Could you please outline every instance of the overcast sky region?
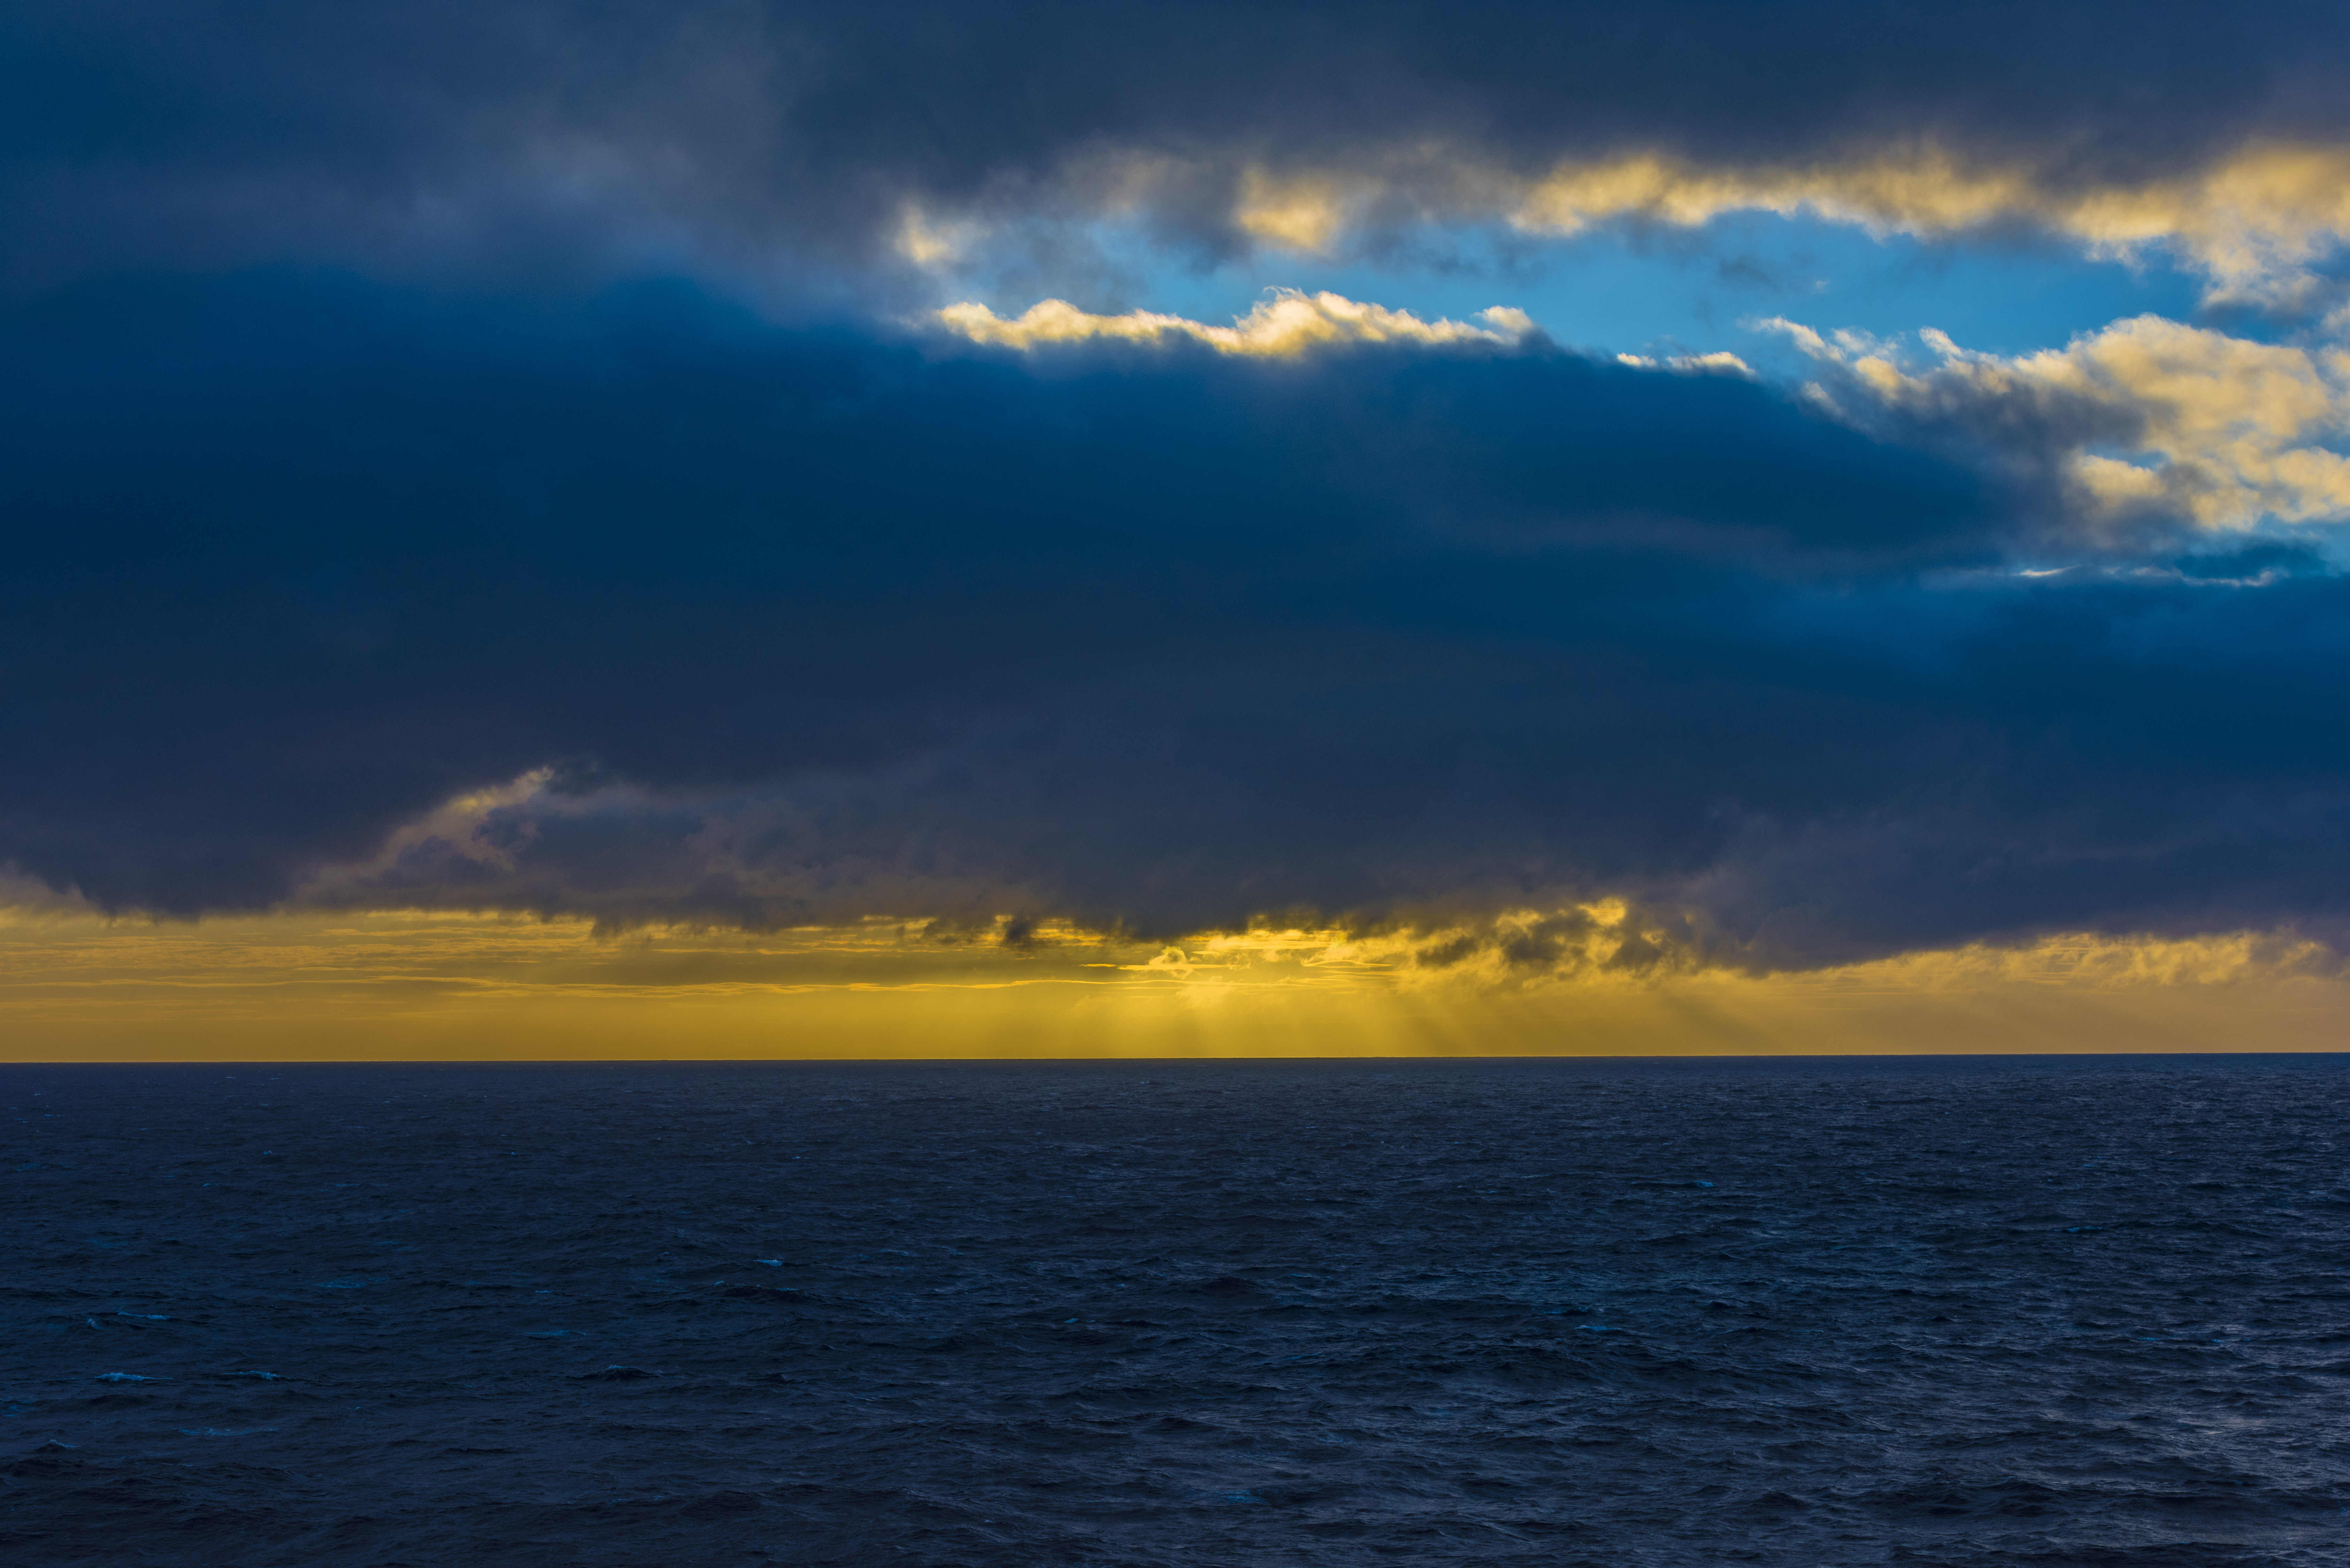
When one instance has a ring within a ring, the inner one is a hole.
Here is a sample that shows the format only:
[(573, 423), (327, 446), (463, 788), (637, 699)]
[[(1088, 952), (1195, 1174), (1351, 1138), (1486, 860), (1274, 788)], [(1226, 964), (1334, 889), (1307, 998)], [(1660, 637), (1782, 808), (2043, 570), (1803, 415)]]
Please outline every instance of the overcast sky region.
[(20, 4), (0, 11), (0, 1010), (63, 1032), (135, 992), (134, 1053), (200, 991), (372, 930), (371, 980), (312, 1000), (342, 1017), (389, 993), (501, 995), (566, 968), (567, 1029), (601, 996), (688, 997), (812, 1019), (828, 988), (921, 987), (926, 1030), (993, 986), (1054, 993), (972, 1050), (1128, 987), (1189, 998), (1188, 1050), (1235, 987), (1275, 993), (1293, 1046), (1315, 988), (1411, 1011), (1410, 1044), (1473, 1048), (1463, 1008), (1532, 1048), (1573, 1048), (1523, 1012), (1548, 994), (1638, 1009), (1705, 985), (1711, 1041), (1798, 992), (1966, 996), (2137, 987), (2111, 1041), (2144, 1043), (2164, 986), (2206, 1046), (2283, 1041), (2230, 1017), (2350, 1018), (2350, 13), (2333, 4), (1018, 5), (715, 3)]

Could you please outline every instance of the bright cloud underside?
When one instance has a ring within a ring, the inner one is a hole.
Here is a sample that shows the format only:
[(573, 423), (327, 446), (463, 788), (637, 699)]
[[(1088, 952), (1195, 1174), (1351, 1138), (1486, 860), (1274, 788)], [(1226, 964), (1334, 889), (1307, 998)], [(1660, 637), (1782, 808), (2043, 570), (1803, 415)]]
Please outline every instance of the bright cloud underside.
[[(2066, 458), (2084, 515), (2095, 519), (2161, 512), (2214, 530), (2243, 530), (2263, 523), (2328, 524), (2350, 517), (2350, 460), (2328, 446), (2350, 433), (2350, 351), (2337, 347), (2266, 344), (2149, 316), (2116, 323), (2060, 348), (2006, 358), (1967, 350), (1930, 327), (1919, 332), (1931, 362), (1913, 368), (1895, 345), (1775, 318), (1754, 325), (1783, 333), (1814, 359), (1837, 372), (1833, 388), (1815, 384), (1811, 394), (1845, 418), (1887, 410), (1918, 418), (1993, 423), (2066, 404), (2105, 445), (2123, 447), (2128, 457), (2082, 448)], [(1482, 312), (1477, 326), (1351, 300), (1336, 294), (1282, 290), (1226, 327), (1149, 310), (1101, 316), (1051, 298), (1008, 320), (980, 303), (957, 303), (936, 313), (941, 326), (975, 343), (1025, 350), (1092, 342), (1196, 343), (1230, 355), (1278, 358), (1343, 344), (1517, 347), (1536, 330), (1524, 312), (1503, 306)], [(1721, 351), (1663, 358), (1619, 353), (1617, 361), (1637, 369), (1752, 375), (1738, 355)]]
[(1426, 321), (1407, 311), (1354, 301), (1326, 291), (1312, 295), (1287, 289), (1257, 306), (1231, 327), (1216, 327), (1172, 315), (1145, 311), (1106, 316), (1087, 313), (1060, 299), (1047, 299), (1007, 321), (982, 304), (965, 302), (938, 311), (939, 322), (975, 342), (1023, 349), (1102, 340), (1155, 343), (1189, 340), (1228, 354), (1255, 357), (1287, 357), (1317, 348), (1346, 343), (1383, 343), (1435, 346), (1468, 344), (1513, 345), (1534, 330), (1534, 321), (1520, 310), (1498, 306), (1481, 313), (1476, 326), (1448, 319)]

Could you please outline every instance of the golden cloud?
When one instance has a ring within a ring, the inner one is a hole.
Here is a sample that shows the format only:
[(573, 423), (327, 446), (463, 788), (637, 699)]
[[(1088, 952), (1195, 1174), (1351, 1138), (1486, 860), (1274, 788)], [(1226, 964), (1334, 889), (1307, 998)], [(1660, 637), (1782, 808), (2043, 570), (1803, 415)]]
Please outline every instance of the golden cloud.
[[(1163, 153), (1096, 154), (1073, 163), (1047, 205), (1062, 217), (1124, 220), (1158, 212), (1193, 212), (1202, 184), (1221, 184), (1229, 193), (1223, 217), (1233, 230), (1274, 249), (1327, 255), (1357, 234), (1432, 224), (1498, 222), (1532, 235), (1571, 235), (1625, 220), (1693, 229), (1732, 213), (1757, 212), (1855, 225), (1875, 234), (1940, 239), (2003, 227), (2031, 227), (2067, 240), (2096, 257), (2134, 260), (2159, 247), (2204, 277), (2213, 297), (2282, 302), (2310, 287), (2314, 265), (2350, 240), (2350, 148), (2283, 141), (2239, 146), (2186, 171), (2137, 181), (2085, 181), (2054, 162), (1981, 158), (1924, 142), (1783, 165), (1709, 162), (1655, 150), (1564, 160), (1529, 177), (1468, 147), (1432, 146), (1367, 151), (1347, 163), (1252, 164), (1228, 173)], [(909, 213), (897, 238), (899, 254), (926, 268), (956, 265), (994, 224), (1025, 221), (977, 209), (956, 214)]]
[(2244, 149), (2191, 173), (2133, 184), (2080, 185), (2061, 182), (2033, 167), (1963, 161), (1931, 147), (1794, 168), (1723, 169), (1648, 154), (1560, 166), (1531, 186), (1506, 217), (1528, 232), (1566, 234), (1626, 216), (1690, 227), (1740, 210), (1805, 215), (1887, 233), (1939, 238), (2003, 223), (2027, 223), (2077, 241), (2094, 255), (2129, 258), (2154, 245), (2167, 245), (2226, 296), (2272, 296), (2305, 282), (2309, 265), (2350, 238), (2350, 149), (2271, 144)]
[(1326, 292), (1312, 294), (1279, 289), (1229, 327), (1211, 326), (1178, 316), (1144, 311), (1108, 316), (1087, 313), (1061, 299), (1046, 299), (1008, 321), (982, 304), (955, 304), (935, 313), (938, 323), (975, 342), (1024, 349), (1102, 340), (1156, 343), (1190, 339), (1231, 355), (1284, 358), (1326, 346), (1351, 343), (1467, 344), (1512, 345), (1534, 329), (1533, 320), (1519, 310), (1497, 306), (1478, 314), (1479, 326), (1446, 319), (1425, 321), (1414, 315)]
[(2140, 316), (2077, 337), (2064, 348), (2009, 358), (1966, 351), (1936, 329), (1919, 333), (1934, 363), (1909, 369), (1896, 347), (1855, 333), (1826, 335), (1780, 318), (1762, 324), (1786, 332), (1804, 351), (1843, 373), (1814, 394), (1846, 416), (1866, 411), (1852, 402), (1927, 416), (2061, 401), (2102, 412), (2107, 428), (2130, 431), (2126, 455), (2081, 449), (2068, 455), (2069, 472), (2085, 511), (2109, 516), (2156, 507), (2216, 530), (2246, 528), (2267, 518), (2294, 524), (2350, 518), (2350, 461), (2326, 445), (2350, 433), (2350, 353), (2340, 348), (2259, 343), (2151, 316)]

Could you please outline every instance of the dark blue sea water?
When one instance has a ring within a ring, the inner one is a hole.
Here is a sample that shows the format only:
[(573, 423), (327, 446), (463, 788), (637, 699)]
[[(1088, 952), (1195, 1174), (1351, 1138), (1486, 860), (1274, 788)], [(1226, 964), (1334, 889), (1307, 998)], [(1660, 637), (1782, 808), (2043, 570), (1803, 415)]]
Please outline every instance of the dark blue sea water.
[(7, 1067), (0, 1558), (26, 1564), (2350, 1564), (2350, 1075), (2344, 1058), (798, 1065)]

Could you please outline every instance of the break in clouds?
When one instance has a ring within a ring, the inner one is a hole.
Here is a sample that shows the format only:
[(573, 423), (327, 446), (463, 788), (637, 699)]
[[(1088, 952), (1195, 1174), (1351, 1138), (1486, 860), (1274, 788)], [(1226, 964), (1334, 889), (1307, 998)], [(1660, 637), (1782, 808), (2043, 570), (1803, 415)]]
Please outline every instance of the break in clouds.
[[(1803, 964), (2046, 930), (2336, 929), (2350, 877), (2350, 590), (2336, 566), (2349, 365), (2333, 318), (2342, 27), (2335, 9), (2019, 10), (2011, 27), (1843, 6), (1580, 13), (1481, 27), (1473, 10), (643, 7), (164, 8), (18, 7), (0, 160), (10, 220), (0, 281), (0, 444), (9, 477), (0, 857), (23, 876), (108, 909), (182, 915), (293, 904), (458, 906), (771, 927), (889, 915), (1014, 932), (1045, 921), (1151, 936), (1291, 918), (1474, 930), (1495, 911), (1622, 899), (1654, 941), (1750, 964)], [(1122, 223), (1179, 266), (1250, 246), (1326, 251), (1483, 223), (1534, 241), (1606, 223), (1684, 224), (1752, 207), (1945, 240), (2164, 254), (2269, 328), (2139, 317), (2031, 356), (1782, 324), (1814, 369), (1782, 385), (1724, 356), (1657, 363), (1566, 349), (1506, 306), (1463, 323), (1329, 295), (1276, 297), (1240, 322), (1191, 323), (1126, 296), (1087, 235)], [(974, 268), (1026, 269), (1072, 300), (1003, 316), (955, 296)]]

